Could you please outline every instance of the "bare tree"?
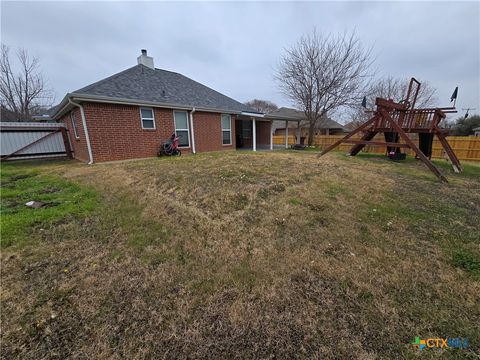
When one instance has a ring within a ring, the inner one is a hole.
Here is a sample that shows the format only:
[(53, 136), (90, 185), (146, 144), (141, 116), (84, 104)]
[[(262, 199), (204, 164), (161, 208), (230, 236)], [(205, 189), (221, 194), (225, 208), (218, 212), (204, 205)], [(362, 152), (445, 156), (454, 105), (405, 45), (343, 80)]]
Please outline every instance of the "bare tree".
[(290, 99), (298, 109), (304, 112), (309, 126), (308, 144), (313, 145), (315, 127), (326, 118), (327, 113), (341, 107), (348, 106), (353, 106), (359, 102), (364, 95), (370, 77), (369, 70), (372, 63), (370, 49), (365, 51), (355, 33), (323, 37), (314, 30), (311, 34), (302, 36), (297, 43), (287, 50), (280, 60), (275, 76), (284, 95)]
[(260, 112), (265, 113), (270, 113), (278, 109), (278, 106), (274, 103), (270, 101), (267, 100), (253, 99), (244, 104)]
[[(373, 83), (370, 92), (372, 96), (371, 100), (373, 104), (376, 97), (379, 97), (387, 99), (392, 99), (398, 102), (403, 100), (406, 95), (410, 79), (402, 79), (390, 77), (386, 77)], [(434, 106), (437, 102), (435, 95), (436, 91), (428, 82), (420, 80), (421, 84), (415, 107), (421, 108)]]
[[(387, 99), (392, 99), (397, 102), (403, 101), (406, 95), (410, 79), (393, 78), (395, 77), (388, 76), (372, 82), (370, 88), (364, 93), (367, 100), (366, 104), (368, 109), (373, 109), (375, 106), (375, 101), (377, 97)], [(421, 81), (420, 79), (421, 85), (415, 106), (417, 108), (433, 107), (437, 104), (436, 89), (430, 85), (427, 81)], [(352, 125), (359, 125), (368, 120), (371, 114), (365, 113), (365, 108), (363, 108), (359, 102), (356, 106), (351, 108), (350, 116)]]
[(27, 50), (23, 49), (19, 49), (17, 53), (18, 66), (19, 70), (16, 74), (11, 64), (9, 53), (9, 47), (2, 43), (1, 48), (0, 71), (1, 71), (0, 84), (0, 93), (2, 106), (16, 114), (19, 120), (31, 119), (32, 115), (34, 115), (42, 108), (50, 107), (53, 103), (54, 99), (54, 93), (47, 85), (39, 69), (39, 62), (38, 58), (29, 56)]

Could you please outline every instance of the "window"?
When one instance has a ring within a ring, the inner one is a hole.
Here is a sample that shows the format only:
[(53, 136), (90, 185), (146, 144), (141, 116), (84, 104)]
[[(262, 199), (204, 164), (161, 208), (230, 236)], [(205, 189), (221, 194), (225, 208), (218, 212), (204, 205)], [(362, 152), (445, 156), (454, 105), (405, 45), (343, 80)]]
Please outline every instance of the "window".
[(70, 114), (70, 118), (73, 131), (74, 135), (76, 139), (79, 139), (79, 137), (77, 125), (75, 117), (73, 111)]
[(250, 139), (252, 135), (252, 121), (250, 120), (242, 120), (242, 138), (245, 139)]
[(142, 108), (140, 109), (141, 115), (141, 119), (142, 129), (155, 129), (155, 125), (154, 114), (153, 109), (149, 108)]
[(231, 116), (222, 114), (221, 116), (222, 128), (222, 144), (225, 145), (231, 145), (232, 143), (231, 130)]
[(190, 146), (189, 135), (189, 128), (188, 117), (187, 112), (181, 111), (175, 111), (174, 114), (175, 132), (176, 134), (179, 138), (179, 146), (182, 147), (188, 147)]

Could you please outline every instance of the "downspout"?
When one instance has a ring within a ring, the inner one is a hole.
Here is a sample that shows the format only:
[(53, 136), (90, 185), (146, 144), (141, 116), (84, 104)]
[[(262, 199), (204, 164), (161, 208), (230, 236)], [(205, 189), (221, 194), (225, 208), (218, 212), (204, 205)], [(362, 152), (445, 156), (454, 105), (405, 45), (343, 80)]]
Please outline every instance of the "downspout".
[(194, 131), (193, 120), (193, 115), (195, 112), (195, 108), (194, 106), (190, 112), (190, 126), (191, 130), (192, 146), (192, 150), (193, 154), (196, 154), (195, 139)]
[(88, 166), (89, 165), (93, 164), (93, 156), (89, 135), (84, 110), (82, 105), (73, 101), (69, 98), (68, 100), (70, 104), (79, 107), (81, 113), (82, 123), (84, 130), (89, 158)]

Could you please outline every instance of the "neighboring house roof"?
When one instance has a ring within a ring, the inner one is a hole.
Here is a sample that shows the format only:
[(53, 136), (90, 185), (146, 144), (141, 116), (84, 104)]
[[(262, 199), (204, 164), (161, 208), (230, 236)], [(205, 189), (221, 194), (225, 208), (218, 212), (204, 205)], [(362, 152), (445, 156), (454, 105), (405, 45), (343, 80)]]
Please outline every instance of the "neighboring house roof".
[[(307, 127), (308, 123), (303, 112), (295, 109), (283, 107), (265, 116), (268, 118), (272, 118), (279, 117), (296, 121), (300, 120), (300, 127)], [(333, 120), (327, 116), (325, 116), (318, 123), (316, 127), (318, 129), (335, 129), (346, 130), (344, 126)], [(285, 129), (285, 121), (273, 121), (273, 129)], [(292, 127), (297, 126), (296, 124), (292, 124)]]
[(3, 106), (0, 106), (1, 111), (0, 120), (2, 122), (32, 122), (32, 120), (36, 122), (52, 120), (50, 118), (51, 114), (52, 115), (51, 111), (53, 108), (50, 109), (46, 111), (49, 114), (43, 115), (35, 115), (31, 116), (31, 119), (29, 119), (12, 111), (8, 109), (2, 105)]
[(19, 121), (19, 116), (15, 112), (11, 111), (2, 105), (0, 107), (1, 112), (0, 115), (0, 120), (3, 122), (8, 122)]
[[(222, 94), (179, 73), (155, 68), (155, 69), (139, 64), (130, 68), (80, 89), (66, 95), (66, 97), (93, 98), (119, 100), (125, 101), (130, 100), (135, 102), (162, 106), (183, 107), (224, 111), (236, 113), (247, 112), (255, 113), (259, 112), (229, 97)], [(55, 111), (55, 116), (69, 101), (65, 98)]]
[(302, 112), (292, 108), (282, 107), (277, 110), (270, 113), (268, 115), (273, 117), (278, 116), (285, 118), (290, 118), (293, 120), (301, 120), (305, 119), (305, 114)]
[(344, 127), (345, 129), (350, 131), (355, 129), (359, 126), (363, 124), (363, 122), (356, 120), (352, 120), (344, 125)]
[(42, 115), (36, 115), (32, 116), (33, 120), (38, 121), (50, 121), (53, 117), (54, 114), (59, 110), (60, 104), (58, 104), (54, 106), (45, 111), (44, 111)]
[(53, 116), (59, 109), (60, 104), (57, 104), (46, 111), (46, 115)]

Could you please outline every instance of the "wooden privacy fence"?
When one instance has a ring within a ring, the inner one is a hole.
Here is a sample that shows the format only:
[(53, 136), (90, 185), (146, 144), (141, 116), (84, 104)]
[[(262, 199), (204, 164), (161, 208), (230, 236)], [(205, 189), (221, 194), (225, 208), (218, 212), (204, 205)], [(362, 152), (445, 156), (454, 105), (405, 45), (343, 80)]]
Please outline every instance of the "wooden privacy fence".
[(0, 122), (0, 153), (2, 162), (6, 160), (65, 157), (71, 157), (71, 149), (66, 129), (63, 124), (55, 123), (16, 122), (15, 122)]
[[(447, 139), (459, 160), (476, 161), (480, 161), (480, 136), (449, 136)], [(332, 144), (343, 137), (345, 135), (317, 135), (315, 138), (314, 145), (320, 149)], [(432, 158), (444, 158), (443, 150), (439, 141), (435, 136), (433, 143), (432, 154)], [(370, 153), (385, 154), (387, 148), (380, 146), (373, 146), (367, 145), (361, 152)], [(285, 135), (280, 136), (273, 136), (273, 145), (285, 145)], [(336, 150), (346, 152), (350, 149), (352, 145), (346, 144), (342, 144), (336, 148)], [(295, 136), (293, 135), (288, 137), (288, 144), (291, 145), (295, 144), (296, 140)], [(410, 149), (401, 149), (410, 155), (414, 154)], [(355, 136), (351, 139), (360, 139), (360, 136)], [(383, 136), (383, 134), (379, 134), (378, 136)]]

